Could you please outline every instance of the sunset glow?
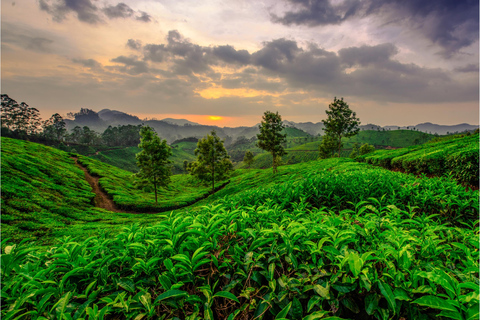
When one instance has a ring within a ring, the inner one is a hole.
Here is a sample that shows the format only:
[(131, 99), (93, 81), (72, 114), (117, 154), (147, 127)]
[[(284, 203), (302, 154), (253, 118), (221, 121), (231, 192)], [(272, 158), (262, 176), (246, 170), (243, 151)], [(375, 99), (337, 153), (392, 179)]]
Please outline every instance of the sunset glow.
[(224, 118), (220, 116), (209, 116), (209, 119), (215, 121), (221, 120)]

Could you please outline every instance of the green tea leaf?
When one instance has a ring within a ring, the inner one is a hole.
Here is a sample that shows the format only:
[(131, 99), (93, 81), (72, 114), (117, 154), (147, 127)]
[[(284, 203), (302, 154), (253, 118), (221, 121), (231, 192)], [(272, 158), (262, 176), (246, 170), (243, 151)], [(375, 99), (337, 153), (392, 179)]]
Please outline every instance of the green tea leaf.
[(155, 299), (154, 304), (165, 299), (187, 296), (188, 295), (187, 292), (179, 290), (170, 290), (165, 292), (160, 295)]
[(382, 294), (386, 299), (388, 303), (390, 309), (395, 315), (395, 311), (396, 305), (395, 298), (393, 294), (389, 285), (382, 282), (383, 281), (378, 281), (378, 285), (380, 290)]
[(133, 281), (127, 278), (123, 278), (118, 281), (117, 285), (128, 291), (133, 293), (135, 290), (135, 285)]
[(415, 303), (424, 306), (436, 309), (449, 311), (458, 312), (458, 311), (455, 307), (448, 303), (449, 301), (442, 299), (432, 295), (425, 295), (427, 296), (422, 296), (422, 297), (413, 301), (412, 303)]
[(292, 305), (292, 302), (291, 302), (286, 306), (276, 315), (275, 319), (285, 318), (287, 315)]
[(220, 297), (232, 300), (238, 303), (240, 303), (237, 297), (231, 293), (226, 291), (221, 291), (214, 294), (213, 298), (218, 297)]

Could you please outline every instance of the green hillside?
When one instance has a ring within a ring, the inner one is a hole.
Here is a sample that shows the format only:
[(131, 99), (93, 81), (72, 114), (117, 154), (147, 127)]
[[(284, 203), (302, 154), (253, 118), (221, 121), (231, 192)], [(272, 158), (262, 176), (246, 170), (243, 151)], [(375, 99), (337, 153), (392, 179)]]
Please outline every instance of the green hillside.
[[(344, 158), (338, 158), (281, 166), (275, 176), (271, 170), (243, 169), (236, 170), (225, 187), (194, 205), (153, 215), (116, 213), (94, 208), (90, 203), (92, 196), (82, 174), (67, 153), (32, 143), (2, 139), (2, 218), (5, 203), (12, 207), (25, 203), (39, 205), (48, 192), (57, 192), (58, 202), (80, 212), (61, 227), (62, 233), (51, 232), (49, 246), (39, 246), (39, 242), (20, 241), (31, 236), (35, 230), (18, 228), (18, 236), (10, 239), (2, 224), (2, 319), (259, 319), (477, 319), (479, 297), (478, 191), (468, 190), (447, 177), (430, 178), (397, 172)], [(119, 203), (150, 207), (152, 195), (133, 187), (130, 173), (81, 155), (78, 159), (94, 174), (100, 176), (100, 184)], [(183, 202), (192, 192), (200, 196), (204, 187), (189, 176), (173, 176), (171, 187), (161, 196), (165, 203)], [(26, 206), (21, 219), (35, 218), (39, 212)], [(57, 175), (75, 182), (55, 187)], [(82, 221), (81, 207), (87, 217), (97, 214), (93, 221)], [(91, 228), (80, 234), (79, 227), (87, 224)], [(45, 222), (35, 219), (32, 226)], [(51, 215), (53, 221), (64, 217)], [(116, 225), (105, 229), (109, 221)], [(26, 190), (22, 197), (16, 195), (22, 190)]]
[(42, 242), (50, 242), (65, 235), (82, 236), (97, 234), (102, 230), (106, 231), (115, 230), (119, 231), (125, 224), (152, 220), (152, 216), (146, 215), (139, 215), (134, 218), (128, 214), (113, 213), (93, 206), (93, 199), (95, 195), (91, 192), (91, 188), (85, 179), (84, 172), (76, 166), (68, 153), (39, 144), (1, 137), (1, 220), (2, 238), (9, 238), (12, 242), (30, 238)]
[[(132, 172), (138, 172), (135, 155), (140, 152), (141, 149), (137, 147), (126, 147), (126, 148), (103, 151), (89, 157), (111, 165), (112, 165), (124, 170)], [(170, 159), (172, 162), (172, 173), (177, 174), (184, 173), (183, 166), (183, 161), (195, 161), (195, 156), (190, 152), (184, 150), (188, 150), (185, 146), (192, 143), (181, 142), (178, 148), (172, 145), (172, 155)]]
[(478, 186), (479, 180), (479, 135), (477, 134), (468, 136), (442, 140), (418, 146), (394, 150), (379, 150), (373, 153), (359, 157), (357, 160), (391, 169), (395, 169), (418, 174), (450, 175), (455, 179), (463, 183)]
[[(343, 145), (342, 157), (348, 157), (355, 143), (359, 146), (366, 143), (376, 146), (378, 148), (383, 148), (387, 147), (398, 148), (409, 147), (421, 144), (431, 140), (436, 136), (421, 132), (408, 130), (379, 131), (369, 130), (365, 130), (350, 138), (346, 138), (342, 139)], [(321, 138), (306, 137), (302, 138), (291, 138), (292, 142), (286, 150), (288, 154), (282, 157), (283, 164), (294, 164), (318, 159), (318, 150), (321, 143)], [(261, 168), (263, 169), (272, 167), (272, 156), (260, 149), (254, 149), (244, 145), (244, 150), (250, 150), (256, 154), (252, 168)], [(242, 162), (235, 167), (239, 168), (243, 168), (247, 167)], [(314, 139), (318, 139), (315, 141), (309, 141)]]

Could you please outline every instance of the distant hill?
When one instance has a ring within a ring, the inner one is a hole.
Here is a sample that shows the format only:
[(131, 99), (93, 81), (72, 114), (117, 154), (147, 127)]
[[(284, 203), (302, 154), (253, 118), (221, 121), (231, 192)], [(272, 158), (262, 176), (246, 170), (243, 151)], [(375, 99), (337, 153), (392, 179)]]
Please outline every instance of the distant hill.
[[(203, 125), (184, 119), (176, 119), (168, 118), (161, 120), (142, 120), (135, 116), (120, 111), (105, 109), (98, 112), (85, 112), (86, 109), (82, 109), (81, 112), (75, 114), (74, 120), (66, 120), (67, 129), (71, 130), (76, 126), (87, 126), (98, 132), (102, 132), (110, 125), (114, 126), (131, 124), (136, 125), (143, 123), (150, 126), (155, 129), (159, 136), (171, 143), (176, 140), (190, 137), (201, 138), (215, 130), (218, 136), (225, 140), (227, 145), (242, 137), (250, 139), (259, 133), (258, 124), (250, 127), (246, 126), (236, 127), (221, 127), (209, 125)], [(466, 123), (455, 125), (439, 125), (426, 122), (413, 126), (380, 126), (373, 124), (367, 124), (359, 126), (362, 131), (369, 130), (385, 131), (396, 130), (412, 130), (425, 132), (427, 133), (444, 135), (450, 133), (469, 131), (475, 130), (478, 126), (466, 124)], [(300, 130), (312, 136), (323, 135), (324, 126), (322, 122), (313, 123), (311, 122), (298, 123), (284, 119), (284, 124), (288, 127)]]
[(193, 122), (190, 121), (185, 119), (180, 119), (166, 118), (161, 120), (161, 121), (166, 122), (170, 124), (179, 125), (179, 126), (192, 125), (200, 125), (200, 124)]

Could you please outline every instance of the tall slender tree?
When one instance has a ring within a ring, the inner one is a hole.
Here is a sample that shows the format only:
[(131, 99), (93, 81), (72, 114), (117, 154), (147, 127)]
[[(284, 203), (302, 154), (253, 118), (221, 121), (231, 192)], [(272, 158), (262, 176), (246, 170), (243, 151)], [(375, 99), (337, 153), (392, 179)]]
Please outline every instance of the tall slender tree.
[(350, 137), (356, 135), (359, 131), (360, 120), (356, 117), (356, 113), (351, 110), (346, 102), (344, 102), (343, 98), (339, 99), (335, 97), (334, 102), (329, 105), (329, 109), (326, 111), (327, 119), (321, 121), (326, 125), (324, 130), (326, 135), (332, 138), (337, 144), (336, 150), (338, 150), (338, 154), (340, 155), (342, 147), (342, 138), (346, 137)]
[(263, 116), (259, 128), (261, 133), (257, 135), (257, 146), (262, 149), (266, 151), (271, 153), (273, 158), (273, 173), (277, 173), (277, 166), (279, 158), (280, 157), (286, 154), (283, 145), (286, 141), (286, 134), (281, 133), (285, 127), (282, 121), (281, 117), (278, 112), (274, 113), (269, 111), (266, 111)]
[(215, 188), (215, 181), (223, 179), (228, 176), (229, 171), (233, 170), (233, 165), (227, 151), (224, 146), (224, 142), (217, 136), (214, 130), (211, 133), (198, 141), (197, 146), (194, 152), (197, 157), (197, 160), (189, 164), (188, 168), (191, 174), (196, 176), (200, 179), (206, 181), (211, 181), (212, 185), (212, 192)]
[(137, 165), (140, 170), (136, 175), (137, 181), (137, 185), (142, 186), (146, 186), (153, 185), (155, 196), (155, 202), (158, 203), (157, 188), (167, 186), (170, 181), (171, 169), (169, 164), (173, 162), (167, 159), (173, 154), (169, 145), (168, 147), (166, 140), (161, 140), (153, 129), (148, 126), (141, 127), (140, 134), (141, 138), (139, 146), (142, 150), (136, 155)]

